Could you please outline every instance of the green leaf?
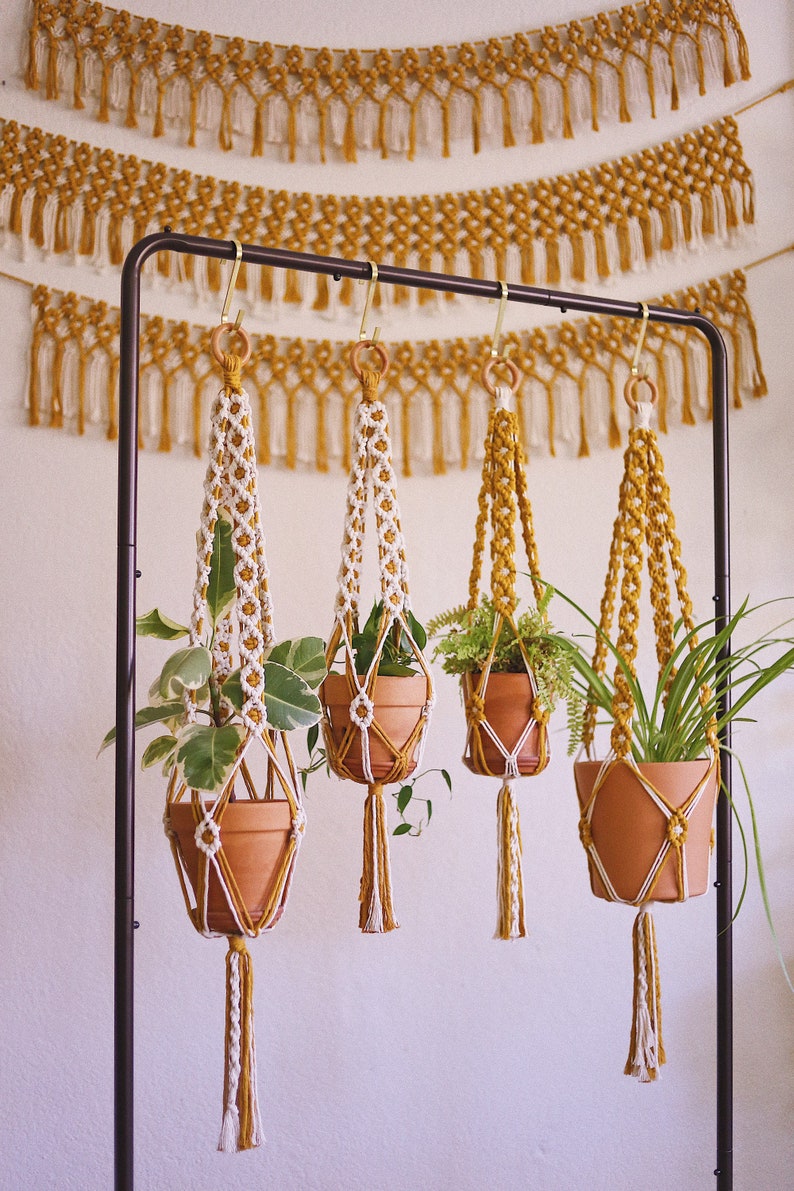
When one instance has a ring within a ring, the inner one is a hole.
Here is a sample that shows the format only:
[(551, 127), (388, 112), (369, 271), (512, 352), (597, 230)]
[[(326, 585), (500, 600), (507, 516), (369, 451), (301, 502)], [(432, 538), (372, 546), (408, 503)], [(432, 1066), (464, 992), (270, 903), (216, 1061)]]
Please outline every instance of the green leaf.
[(220, 514), (216, 523), (214, 534), (207, 594), (207, 609), (213, 628), (233, 606), (236, 596), (236, 590), (234, 574), (235, 556), (232, 541), (232, 527), (230, 522)]
[(160, 613), (158, 609), (154, 608), (149, 612), (136, 618), (136, 635), (145, 636), (168, 640), (174, 640), (189, 634), (189, 629), (181, 625)]
[(402, 786), (397, 795), (397, 808), (399, 813), (402, 814), (413, 796), (413, 788), (411, 784), (407, 784)]
[(309, 754), (313, 752), (319, 738), (319, 724), (313, 724), (308, 731), (306, 741)]
[(440, 772), (450, 792), (452, 792), (452, 780), (448, 771), (442, 768)]
[(406, 822), (400, 824), (394, 829), (393, 834), (394, 836), (403, 835), (409, 833), (411, 830), (411, 824)]
[(204, 646), (193, 646), (177, 651), (168, 659), (161, 673), (159, 683), (160, 693), (163, 697), (172, 699), (179, 696), (186, 690), (198, 690), (208, 682), (212, 667), (212, 660), (209, 652)]
[(242, 712), (243, 696), (241, 681), (240, 670), (238, 667), (228, 675), (220, 688), (222, 695), (230, 702), (237, 712)]
[(406, 610), (406, 619), (412, 636), (419, 650), (424, 650), (427, 642), (427, 634), (424, 628), (414, 615), (412, 611)]
[(426, 800), (427, 812), (427, 822), (429, 823), (432, 816), (432, 800)]
[(310, 727), (318, 722), (322, 714), (320, 701), (303, 679), (281, 664), (267, 660), (264, 665), (265, 691), (265, 701), (268, 723), (277, 731), (288, 731), (293, 729)]
[[(135, 715), (134, 726), (135, 730), (157, 723), (166, 723), (170, 721), (178, 721), (184, 714), (184, 707), (183, 702), (174, 700), (155, 706), (147, 706), (138, 710)], [(99, 753), (116, 740), (116, 730), (115, 726), (105, 735)]]
[(141, 763), (142, 769), (147, 769), (163, 761), (170, 769), (178, 742), (175, 736), (165, 735), (156, 738), (148, 745), (143, 754)]
[(326, 676), (327, 670), (325, 660), (325, 644), (320, 637), (310, 636), (282, 641), (274, 646), (267, 655), (266, 660), (281, 664), (300, 676), (312, 689), (316, 689)]
[(245, 730), (242, 725), (228, 723), (220, 727), (208, 725), (190, 724), (179, 731), (176, 761), (181, 776), (189, 787), (214, 793), (222, 791), (228, 781), (241, 743), (244, 738)]
[[(378, 667), (378, 675), (386, 677), (387, 676), (401, 677), (414, 676), (418, 673), (416, 666), (380, 660)], [(370, 654), (369, 660), (370, 664), (372, 659)], [(368, 669), (369, 662), (366, 668)]]

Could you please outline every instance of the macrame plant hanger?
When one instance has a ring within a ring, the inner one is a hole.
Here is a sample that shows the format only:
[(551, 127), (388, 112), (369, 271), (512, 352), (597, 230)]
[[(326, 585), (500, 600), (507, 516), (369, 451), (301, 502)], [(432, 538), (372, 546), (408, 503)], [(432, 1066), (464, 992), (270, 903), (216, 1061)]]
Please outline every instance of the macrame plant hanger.
[[(169, 780), (164, 821), (190, 921), (205, 938), (227, 937), (224, 1098), (219, 1151), (240, 1151), (258, 1146), (263, 1138), (257, 1096), (252, 963), (245, 942), (274, 927), (283, 913), (305, 824), (300, 784), (286, 735), (268, 727), (264, 673), (265, 651), (274, 644), (272, 607), (265, 556), (250, 400), (241, 381), (241, 369), (250, 357), (250, 341), (243, 327), (223, 321), (212, 334), (212, 352), (222, 368), (223, 384), (211, 411), (209, 453), (197, 553), (197, 570), (189, 644), (200, 645), (208, 619), (208, 589), (215, 539), (223, 520), (229, 527), (234, 559), (235, 599), (214, 625), (210, 682), (224, 717), (233, 709), (224, 697), (224, 683), (232, 672), (234, 646), (239, 653), (243, 733), (230, 778), (218, 797), (208, 800), (206, 792), (190, 789), (174, 767)], [(221, 350), (221, 339), (232, 332), (244, 342), (241, 356)], [(193, 693), (185, 693), (186, 722), (197, 722)], [(259, 791), (256, 766), (264, 762), (264, 777)]]
[[(502, 779), (497, 801), (497, 920), (495, 936), (504, 940), (526, 936), (520, 819), (513, 783), (516, 778), (540, 773), (549, 762), (548, 711), (539, 695), (537, 682), (516, 626), (516, 597), (515, 521), (518, 514), (535, 599), (539, 604), (543, 594), (517, 416), (511, 405), (521, 383), (521, 374), (514, 362), (498, 354), (508, 287), (500, 281), (501, 295), (491, 354), (482, 371), (483, 384), (493, 400), (487, 427), (467, 608), (472, 613), (479, 604), (486, 534), (490, 523), (490, 593), (496, 617), (488, 656), (479, 672), (462, 675), (467, 731), (463, 762), (475, 773)], [(497, 644), (505, 630), (517, 639), (525, 674), (516, 676), (519, 685), (506, 695), (496, 693), (492, 667)], [(510, 701), (509, 735), (495, 718), (497, 708), (503, 712), (506, 699)], [(507, 368), (511, 384), (494, 384), (491, 374), (498, 365)]]
[[(412, 625), (406, 554), (401, 526), (386, 407), (378, 395), (378, 386), (390, 367), (387, 349), (378, 341), (379, 330), (369, 339), (364, 331), (378, 274), (373, 264), (359, 340), (351, 350), (350, 364), (362, 388), (355, 414), (352, 455), (333, 628), (327, 645), (326, 660), (329, 674), (319, 691), (324, 710), (322, 725), (329, 765), (337, 776), (365, 785), (363, 864), (359, 896), (359, 928), (366, 933), (386, 933), (398, 927), (393, 905), (384, 785), (401, 781), (419, 765), (434, 697), (432, 675)], [(367, 508), (371, 493), (376, 525), (380, 595), (376, 640), (371, 656), (363, 664), (355, 646), (361, 626), (360, 591)], [(378, 674), (389, 641), (401, 648), (413, 674), (394, 676)], [(372, 350), (379, 358), (379, 369), (360, 365), (363, 352)], [(340, 649), (343, 653), (343, 675), (330, 673)]]
[[(592, 889), (598, 897), (638, 907), (633, 930), (634, 992), (631, 1037), (625, 1073), (646, 1082), (654, 1080), (665, 1059), (662, 1031), (660, 975), (651, 905), (655, 901), (681, 901), (706, 891), (714, 809), (719, 788), (719, 743), (713, 716), (707, 726), (708, 758), (702, 761), (640, 764), (632, 756), (634, 700), (625, 672), (615, 663), (610, 752), (604, 762), (577, 763), (574, 768), (581, 810), (580, 836), (588, 857)], [(668, 574), (670, 570), (690, 651), (698, 642), (661, 453), (650, 420), (659, 395), (653, 379), (639, 374), (638, 363), (647, 320), (647, 307), (643, 303), (644, 317), (625, 397), (635, 417), (625, 454), (618, 513), (614, 525), (598, 633), (592, 665), (595, 672), (603, 677), (608, 659), (607, 642), (618, 602), (617, 652), (636, 678), (643, 550), (647, 555), (657, 663), (660, 677), (666, 672), (675, 647), (673, 605)], [(591, 758), (596, 725), (596, 705), (588, 702), (584, 716), (583, 749)], [(702, 707), (713, 697), (705, 682), (698, 693)], [(637, 401), (636, 395), (640, 382), (649, 389), (649, 401)], [(672, 670), (666, 684), (668, 691), (676, 672)]]
[[(117, 626), (116, 657), (114, 1047), (114, 1191), (134, 1191), (134, 1028), (133, 1005), (135, 916), (134, 911), (135, 714), (137, 513), (140, 334), (140, 283), (142, 266), (151, 255), (164, 251), (219, 260), (235, 260), (236, 250), (232, 242), (181, 234), (167, 228), (135, 243), (122, 268), (119, 388)], [(716, 1191), (733, 1191), (732, 893), (731, 875), (730, 755), (722, 752), (722, 781), (728, 795), (718, 800), (717, 825), (716, 1017), (717, 1021)], [(729, 621), (730, 609), (727, 351), (715, 323), (697, 311), (653, 305), (648, 316), (655, 322), (700, 330), (711, 347), (711, 387), (713, 403), (712, 446), (714, 509), (714, 599), (717, 632)], [(373, 273), (369, 262), (291, 252), (271, 247), (246, 244), (242, 250), (243, 262), (267, 267), (298, 270), (352, 281), (369, 279)], [(637, 320), (643, 315), (638, 302), (511, 284), (509, 299), (515, 302)], [(500, 286), (493, 280), (438, 274), (384, 265), (379, 268), (380, 283), (490, 299), (501, 297)], [(730, 744), (727, 732), (720, 743)]]

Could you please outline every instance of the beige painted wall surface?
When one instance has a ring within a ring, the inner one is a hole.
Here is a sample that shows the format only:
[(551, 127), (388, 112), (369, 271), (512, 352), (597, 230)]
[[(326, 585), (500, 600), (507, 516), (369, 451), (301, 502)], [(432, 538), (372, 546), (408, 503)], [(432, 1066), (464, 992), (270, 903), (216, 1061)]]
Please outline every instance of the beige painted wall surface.
[[(493, 941), (496, 784), (470, 775), (461, 765), (462, 716), (454, 680), (439, 674), (438, 700), (424, 762), (452, 771), (454, 795), (435, 789), (433, 822), (420, 839), (394, 839), (391, 860), (400, 930), (387, 937), (363, 937), (356, 928), (361, 828), (360, 791), (316, 774), (307, 793), (309, 824), (288, 912), (276, 932), (254, 944), (260, 1094), (267, 1144), (238, 1158), (214, 1152), (220, 1120), (224, 943), (203, 941), (187, 923), (162, 828), (163, 782), (150, 771), (138, 779), (136, 818), (136, 1188), (140, 1191), (225, 1191), (240, 1187), (308, 1191), (704, 1191), (714, 1186), (714, 896), (657, 911), (668, 1062), (658, 1083), (642, 1087), (622, 1075), (630, 1015), (631, 910), (598, 902), (589, 893), (563, 727), (556, 723), (554, 761), (541, 777), (520, 787), (529, 937), (511, 944)], [(13, 1191), (103, 1191), (112, 1184), (113, 761), (95, 752), (113, 717), (116, 453), (100, 433), (28, 428), (24, 406), (30, 338), (30, 290), (2, 277), (0, 354), (3, 461), (0, 542), (2, 802), (0, 806), (0, 1187)], [(792, 12), (787, 0), (736, 0), (750, 49), (752, 80), (687, 100), (678, 111), (562, 144), (454, 157), (315, 168), (159, 142), (24, 91), (20, 65), (29, 9), (23, 0), (7, 0), (0, 13), (0, 116), (181, 167), (277, 188), (372, 194), (486, 187), (598, 162), (731, 113), (794, 76)], [(770, 395), (730, 416), (734, 598), (794, 595), (790, 348), (794, 258), (790, 253), (747, 273)], [(791, 1183), (794, 1098), (794, 1002), (780, 971), (754, 880), (735, 930), (736, 1186), (741, 1191), (777, 1191)], [(418, 5), (217, 5), (139, 0), (135, 12), (227, 33), (306, 45), (451, 43), (590, 12), (585, 3)], [(343, 520), (345, 476), (274, 467), (260, 473), (277, 634), (329, 633)], [(587, 459), (533, 452), (528, 477), (545, 576), (597, 609), (617, 497), (621, 455), (599, 447)], [(788, 94), (738, 117), (746, 157), (755, 174), (757, 222), (753, 235), (614, 280), (603, 292), (637, 300), (745, 266), (794, 240), (794, 100)], [(189, 615), (204, 464), (179, 450), (140, 456), (139, 611), (158, 604), (179, 620)], [(424, 618), (465, 598), (479, 477), (475, 470), (402, 479), (399, 488), (415, 609)], [(779, 943), (794, 961), (793, 677), (787, 677), (757, 708), (759, 720), (735, 734), (753, 786)], [(707, 617), (712, 593), (711, 431), (674, 426), (662, 443), (696, 609)], [(115, 302), (118, 276), (71, 261), (46, 258), (3, 233), (0, 271)], [(384, 337), (490, 332), (496, 308), (482, 304), (444, 313), (384, 314)], [(355, 311), (332, 324), (282, 310), (273, 326), (251, 317), (250, 326), (284, 335), (356, 337)], [(212, 324), (217, 314), (161, 289), (144, 295), (145, 309)], [(145, 641), (139, 652), (139, 689), (146, 690), (163, 652)], [(508, 327), (531, 326), (532, 312), (508, 309)]]

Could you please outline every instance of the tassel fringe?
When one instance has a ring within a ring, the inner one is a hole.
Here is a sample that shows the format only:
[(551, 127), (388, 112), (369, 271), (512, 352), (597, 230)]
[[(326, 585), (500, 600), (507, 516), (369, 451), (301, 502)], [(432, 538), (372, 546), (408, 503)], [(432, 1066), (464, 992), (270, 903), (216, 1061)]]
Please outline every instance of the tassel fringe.
[(654, 922), (650, 910), (641, 906), (635, 920), (633, 930), (634, 989), (633, 1013), (630, 1046), (624, 1073), (647, 1083), (656, 1080), (660, 1068), (666, 1061), (662, 1035), (661, 993)]
[[(507, 336), (512, 358), (525, 376), (517, 413), (523, 449), (547, 449), (550, 454), (619, 446), (629, 418), (626, 405), (615, 397), (614, 385), (630, 356), (637, 330), (606, 319), (577, 321)], [(348, 471), (353, 377), (346, 381), (348, 344), (252, 335), (254, 356), (261, 363), (250, 382), (259, 463), (283, 460), (290, 466), (327, 470), (334, 460)], [(480, 462), (487, 413), (479, 374), (490, 350), (490, 339), (394, 343), (386, 398), (394, 403), (402, 469), (442, 474), (452, 466), (465, 467)], [(40, 286), (32, 290), (33, 334), (31, 341), (29, 405), (31, 424), (63, 425), (78, 431), (96, 424), (112, 437), (117, 433), (118, 313), (103, 304)], [(207, 351), (207, 330), (146, 315), (142, 320), (141, 380), (145, 403), (140, 425), (142, 448), (166, 450), (178, 445), (202, 455), (206, 438), (207, 376), (213, 366)], [(747, 301), (745, 275), (739, 271), (665, 298), (666, 304), (698, 307), (715, 322), (731, 345), (735, 405), (767, 393), (753, 315)], [(644, 348), (660, 391), (659, 427), (663, 430), (709, 418), (705, 348), (696, 333), (667, 327), (662, 335), (652, 324)], [(80, 390), (81, 376), (99, 378), (84, 411)], [(174, 367), (173, 344), (181, 343), (179, 368)], [(166, 400), (167, 393), (181, 394), (180, 401)]]
[(505, 783), (499, 793), (497, 803), (498, 865), (497, 888), (497, 923), (494, 938), (507, 939), (522, 938), (526, 936), (522, 863), (522, 847), (518, 806), (510, 783)]
[(359, 926), (363, 933), (385, 933), (400, 927), (393, 912), (389, 849), (386, 818), (386, 810), (382, 784), (375, 782), (369, 785), (364, 808), (363, 870), (361, 879), (359, 899), (360, 903)]
[(253, 973), (252, 962), (242, 937), (229, 935), (229, 948), (226, 961), (226, 1015), (225, 1048), (224, 1109), (218, 1150), (224, 1152), (239, 1152), (259, 1146), (263, 1140), (262, 1128), (258, 1104), (254, 1028)]

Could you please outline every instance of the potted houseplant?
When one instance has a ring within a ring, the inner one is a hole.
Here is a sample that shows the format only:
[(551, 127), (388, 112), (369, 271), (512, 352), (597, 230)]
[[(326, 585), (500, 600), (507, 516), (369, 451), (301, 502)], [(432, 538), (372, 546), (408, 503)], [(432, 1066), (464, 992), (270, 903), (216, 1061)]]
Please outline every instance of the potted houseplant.
[[(156, 726), (162, 731), (145, 747), (141, 762), (143, 770), (159, 765), (169, 780), (167, 831), (176, 834), (189, 881), (197, 893), (199, 842), (196, 838), (196, 799), (180, 801), (182, 793), (195, 790), (203, 807), (228, 794), (223, 817), (223, 846), (251, 922), (257, 922), (267, 901), (291, 831), (291, 808), (279, 777), (279, 766), (269, 766), (265, 796), (237, 799), (233, 787), (238, 780), (250, 795), (255, 784), (248, 758), (241, 757), (248, 734), (243, 719), (244, 694), (239, 667), (225, 675), (218, 665), (217, 641), (222, 627), (236, 598), (231, 523), (222, 513), (216, 523), (207, 587), (205, 628), (201, 642), (181, 646), (169, 655), (148, 693), (148, 702), (136, 712), (135, 730)], [(296, 728), (309, 728), (320, 720), (321, 706), (315, 691), (325, 675), (324, 642), (316, 636), (282, 641), (265, 649), (263, 671), (268, 746), (274, 755), (277, 736)], [(189, 627), (172, 620), (156, 608), (136, 619), (136, 634), (173, 642), (191, 636)], [(210, 873), (207, 927), (215, 933), (234, 932), (236, 924), (214, 871)], [(116, 739), (113, 728), (101, 743), (104, 749)]]
[[(460, 676), (462, 695), (470, 725), (463, 762), (476, 773), (502, 776), (506, 756), (514, 752), (518, 775), (534, 774), (540, 765), (540, 729), (561, 699), (567, 706), (571, 752), (575, 747), (581, 727), (581, 698), (568, 645), (548, 621), (547, 612), (553, 589), (546, 588), (536, 608), (518, 612), (512, 618), (500, 617), (492, 599), (483, 593), (475, 606), (460, 606), (436, 616), (428, 624), (428, 635), (438, 638), (433, 655), (447, 674)], [(480, 729), (485, 722), (491, 731)]]
[[(752, 636), (750, 624), (770, 602), (752, 607), (746, 598), (722, 628), (712, 619), (686, 628), (679, 622), (671, 654), (649, 687), (610, 637), (573, 599), (559, 593), (591, 627), (587, 641), (600, 643), (614, 664), (612, 670), (594, 665), (580, 636), (561, 638), (574, 671), (574, 683), (591, 712), (604, 714), (606, 724), (612, 725), (617, 675), (626, 684), (632, 703), (630, 762), (657, 787), (663, 767), (666, 776), (689, 769), (695, 773), (695, 785), (710, 771), (715, 743), (733, 723), (747, 721), (749, 705), (764, 689), (794, 667), (794, 637), (784, 633), (791, 621)], [(601, 804), (601, 821), (590, 822), (584, 843), (595, 837), (610, 879), (624, 900), (634, 900), (647, 865), (648, 843), (644, 844), (645, 861), (638, 855), (640, 837), (649, 838), (651, 850), (667, 829), (663, 819), (646, 798), (638, 819), (635, 800), (606, 791), (608, 796)], [(706, 892), (713, 798), (709, 796), (688, 820), (686, 845), (690, 852), (688, 880), (689, 895)], [(575, 779), (580, 807), (587, 807), (603, 762), (585, 757), (575, 762)], [(654, 900), (680, 900), (674, 872), (661, 876), (653, 892)], [(603, 877), (589, 852), (592, 891), (598, 896), (605, 897)], [(755, 847), (762, 893), (768, 915), (769, 908), (759, 847)], [(741, 762), (737, 757), (748, 798), (754, 832), (755, 820), (751, 793)], [(685, 776), (681, 788), (686, 799), (693, 789), (692, 779)], [(718, 778), (715, 766), (709, 781), (715, 794)], [(746, 833), (737, 814), (743, 842)], [(619, 841), (612, 848), (607, 841), (611, 837)]]
[[(320, 696), (324, 709), (322, 724), (326, 737), (328, 764), (337, 775), (360, 781), (378, 780), (382, 783), (401, 781), (416, 770), (422, 734), (423, 712), (428, 701), (428, 679), (417, 658), (428, 640), (425, 629), (410, 610), (384, 625), (384, 600), (375, 600), (364, 626), (354, 624), (350, 642), (356, 681), (349, 672), (329, 672), (322, 682)], [(365, 771), (362, 727), (366, 728), (369, 775)]]

